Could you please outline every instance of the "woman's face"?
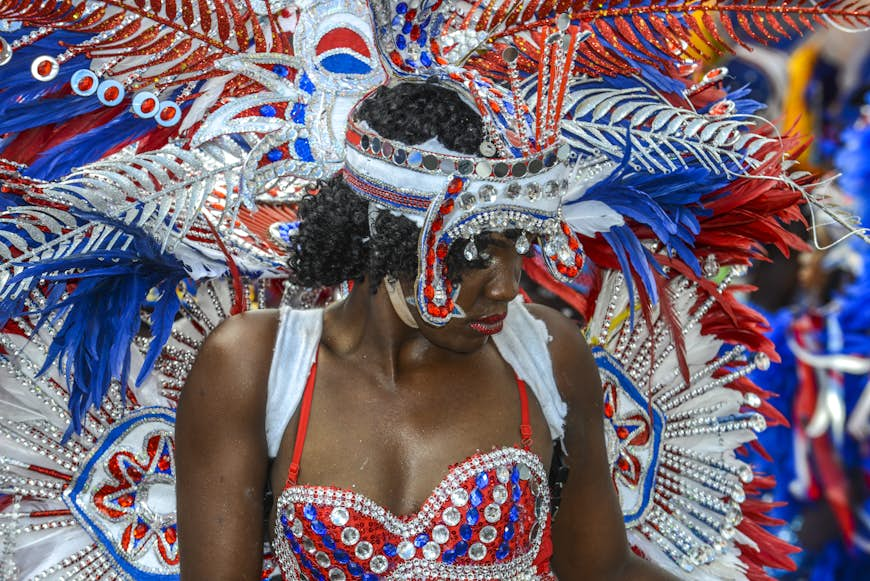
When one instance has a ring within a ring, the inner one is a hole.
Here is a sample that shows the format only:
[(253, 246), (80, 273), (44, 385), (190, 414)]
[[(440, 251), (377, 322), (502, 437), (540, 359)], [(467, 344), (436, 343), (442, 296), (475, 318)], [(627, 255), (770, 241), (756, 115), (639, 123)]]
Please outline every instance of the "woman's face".
[(469, 268), (463, 271), (459, 296), (457, 302), (466, 315), (465, 318), (454, 318), (441, 328), (424, 323), (415, 307), (410, 309), (418, 324), (421, 334), (433, 344), (442, 348), (462, 353), (472, 352), (482, 347), (491, 336), (501, 331), (507, 311), (507, 304), (519, 293), (519, 283), (522, 272), (522, 256), (517, 253), (514, 241), (501, 234), (495, 234), (486, 248), (480, 250), (490, 256), (489, 263), (485, 268)]

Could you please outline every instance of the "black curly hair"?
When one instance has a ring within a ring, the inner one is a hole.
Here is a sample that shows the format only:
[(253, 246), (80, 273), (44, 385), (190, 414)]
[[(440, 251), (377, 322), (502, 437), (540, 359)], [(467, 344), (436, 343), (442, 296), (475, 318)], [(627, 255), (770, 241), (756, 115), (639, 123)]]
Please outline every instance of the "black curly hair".
[[(298, 211), (300, 226), (295, 236), (296, 248), (289, 260), (295, 282), (308, 287), (333, 286), (345, 281), (367, 279), (374, 291), (385, 276), (396, 278), (413, 278), (417, 272), (417, 246), (419, 228), (407, 218), (382, 210), (374, 220), (374, 235), (370, 232), (368, 215), (369, 203), (351, 190), (340, 173), (330, 179), (319, 183), (316, 194), (305, 196), (299, 203)], [(435, 137), (447, 148), (468, 155), (477, 153), (485, 137), (481, 118), (455, 91), (433, 82), (407, 83), (381, 87), (357, 108), (356, 119), (365, 122), (381, 136), (409, 145), (417, 145)], [(452, 245), (446, 261), (451, 278), (458, 283), (463, 269), (486, 266), (486, 260), (466, 261), (462, 255), (465, 245), (462, 241)], [(474, 240), (480, 249), (485, 249), (489, 236), (481, 235)]]

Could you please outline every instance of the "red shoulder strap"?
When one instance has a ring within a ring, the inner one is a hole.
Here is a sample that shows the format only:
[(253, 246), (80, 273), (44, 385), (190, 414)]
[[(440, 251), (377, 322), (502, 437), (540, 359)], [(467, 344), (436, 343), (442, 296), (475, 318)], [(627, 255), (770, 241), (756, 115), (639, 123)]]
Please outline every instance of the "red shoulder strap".
[(520, 430), (522, 441), (522, 445), (525, 450), (530, 450), (532, 443), (532, 430), (530, 422), (528, 399), (526, 384), (517, 376), (517, 381), (521, 406), (521, 421)]
[(302, 453), (307, 430), (313, 396), (313, 390), (316, 378), (317, 362), (317, 355), (315, 355), (315, 360), (312, 365), (305, 387), (301, 404), (299, 421), (295, 441), (292, 459), (289, 467), (287, 479), (285, 483), (285, 487), (295, 485), (297, 481)]

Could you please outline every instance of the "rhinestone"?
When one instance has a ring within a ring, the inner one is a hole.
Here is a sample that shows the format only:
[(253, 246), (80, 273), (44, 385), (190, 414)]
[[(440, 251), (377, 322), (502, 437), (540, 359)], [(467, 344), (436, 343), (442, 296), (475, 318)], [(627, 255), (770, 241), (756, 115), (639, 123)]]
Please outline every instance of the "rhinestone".
[(507, 191), (507, 196), (510, 198), (515, 198), (519, 196), (522, 192), (522, 188), (519, 184), (513, 183), (508, 186)]
[(373, 552), (373, 548), (370, 542), (365, 541), (361, 541), (356, 547), (354, 552), (357, 558), (363, 560), (367, 560), (372, 556)]
[(457, 525), (461, 519), (461, 515), (458, 509), (454, 507), (449, 507), (445, 509), (442, 515), (443, 520), (446, 525), (451, 527)]
[(493, 523), (497, 522), (501, 517), (501, 507), (497, 504), (488, 504), (484, 510), (484, 517), (487, 522)]
[(539, 184), (535, 183), (529, 183), (526, 187), (526, 195), (530, 201), (534, 201), (538, 200), (541, 196), (541, 188)]
[(559, 193), (559, 183), (551, 180), (546, 183), (544, 189), (546, 197), (550, 198), (557, 197)]
[(0, 37), (0, 66), (6, 65), (11, 59), (13, 55), (12, 49), (6, 40)]
[(510, 467), (506, 465), (502, 465), (497, 468), (496, 472), (496, 476), (499, 482), (506, 484), (510, 479)]
[(488, 544), (495, 540), (497, 536), (497, 529), (489, 524), (481, 529), (479, 534), (480, 540), (484, 543)]
[(315, 555), (315, 560), (319, 566), (325, 568), (330, 565), (330, 560), (328, 556), (325, 552), (321, 551), (317, 551)]
[(479, 489), (483, 489), (487, 487), (489, 483), (489, 477), (486, 472), (482, 472), (477, 475), (476, 480), (476, 484)]
[(487, 184), (480, 188), (478, 195), (481, 201), (486, 202), (494, 202), (497, 197), (497, 193), (496, 188), (492, 185)]
[(496, 154), (496, 148), (494, 144), (488, 141), (481, 142), (479, 149), (481, 154), (485, 157), (490, 157)]
[[(521, 255), (525, 255), (529, 250), (531, 246), (530, 243), (524, 232), (517, 239), (515, 243), (515, 248), (517, 253)], [(508, 479), (501, 480), (501, 477), (499, 475), (499, 481), (506, 482)], [(507, 472), (506, 478), (509, 478), (509, 472)]]
[(432, 531), (432, 539), (436, 542), (440, 544), (444, 544), (449, 540), (450, 532), (446, 526), (439, 524), (434, 527)]
[(543, 512), (543, 507), (544, 503), (543, 500), (543, 496), (537, 496), (535, 499), (535, 507), (534, 511), (537, 519), (540, 520), (544, 517)]
[(303, 532), (303, 525), (301, 521), (295, 518), (291, 526), (291, 531), (296, 537), (300, 537)]
[(531, 476), (531, 470), (527, 465), (523, 464), (519, 464), (518, 467), (520, 480), (528, 480)]
[(481, 561), (485, 556), (487, 551), (486, 547), (482, 544), (478, 542), (473, 544), (469, 547), (468, 554), (471, 559), (475, 561)]
[(334, 568), (329, 571), (329, 581), (345, 581), (346, 575), (340, 569)]
[(303, 547), (306, 552), (311, 553), (315, 552), (316, 548), (312, 540), (307, 537), (303, 537), (302, 542)]
[(477, 202), (477, 199), (473, 193), (469, 192), (464, 192), (458, 199), (458, 204), (461, 209), (465, 210), (469, 210), (473, 208)]
[(372, 572), (378, 574), (382, 573), (386, 571), (389, 565), (389, 563), (386, 557), (382, 555), (375, 555), (371, 560), (369, 565)]
[(416, 548), (414, 547), (413, 543), (407, 540), (403, 540), (398, 546), (397, 549), (397, 553), (402, 559), (407, 560), (413, 558), (416, 552)]
[(450, 498), (453, 505), (459, 507), (466, 505), (469, 499), (469, 493), (464, 489), (460, 488), (460, 489), (455, 490), (450, 494)]
[(475, 244), (473, 239), (470, 239), (466, 245), (463, 252), (464, 258), (468, 261), (472, 261), (476, 260), (479, 256), (478, 250)]
[(422, 549), (423, 557), (428, 560), (432, 560), (436, 559), (440, 554), (441, 550), (439, 544), (435, 542), (429, 541)]
[(503, 504), (507, 500), (508, 496), (508, 491), (504, 485), (499, 484), (494, 487), (492, 493), (493, 499), (496, 504)]
[(557, 254), (560, 261), (564, 264), (572, 264), (574, 257), (574, 253), (569, 246), (561, 246), (559, 249)]
[(357, 543), (360, 538), (360, 533), (356, 528), (352, 527), (347, 527), (342, 530), (341, 535), (341, 539), (344, 544), (348, 546), (352, 546)]
[(349, 514), (346, 508), (342, 507), (337, 507), (332, 510), (330, 515), (330, 519), (333, 524), (337, 526), (343, 526), (348, 523), (349, 518)]

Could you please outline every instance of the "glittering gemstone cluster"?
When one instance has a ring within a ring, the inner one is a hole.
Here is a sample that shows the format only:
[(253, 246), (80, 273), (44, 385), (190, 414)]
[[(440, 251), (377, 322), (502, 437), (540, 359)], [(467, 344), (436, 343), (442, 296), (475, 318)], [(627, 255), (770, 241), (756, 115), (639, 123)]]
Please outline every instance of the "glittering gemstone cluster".
[(510, 579), (531, 571), (549, 514), (549, 494), (542, 465), (534, 454), (517, 448), (507, 448), (471, 458), (455, 467), (418, 512), (406, 517), (397, 517), (369, 499), (353, 492), (321, 487), (296, 486), (286, 489), (279, 498), (274, 546), (285, 573), (292, 572), (290, 579), (306, 577), (335, 581), (358, 578), (368, 581), (380, 579)]

